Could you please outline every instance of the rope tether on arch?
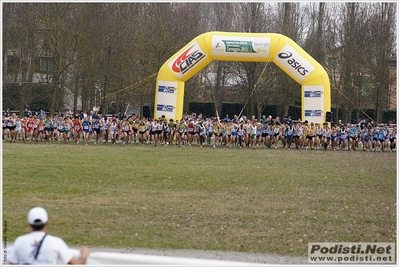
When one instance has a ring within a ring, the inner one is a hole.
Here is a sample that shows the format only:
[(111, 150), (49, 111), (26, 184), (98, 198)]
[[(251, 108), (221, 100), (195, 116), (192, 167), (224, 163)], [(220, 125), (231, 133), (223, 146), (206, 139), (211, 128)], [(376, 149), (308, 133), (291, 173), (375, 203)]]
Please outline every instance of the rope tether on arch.
[[(372, 119), (369, 115), (356, 105), (353, 101), (337, 88), (334, 84), (330, 83), (330, 86), (333, 88), (345, 98), (351, 103), (360, 111), (375, 124), (377, 124), (377, 122)], [(348, 84), (351, 86), (361, 91), (364, 91), (362, 90), (356, 86), (352, 84)], [(327, 72), (329, 72), (331, 75), (332, 71), (330, 69), (326, 68)]]
[[(116, 94), (128, 89), (132, 89), (147, 82), (151, 81), (151, 79), (155, 77), (157, 74), (158, 73), (153, 73), (155, 74), (150, 75), (143, 79), (137, 82), (127, 86), (119, 90), (101, 97), (102, 98), (97, 99), (98, 102), (98, 100), (102, 100), (106, 97), (108, 97)], [(94, 101), (94, 100), (90, 102), (91, 103), (95, 102)]]
[(239, 114), (238, 117), (239, 119), (241, 116), (241, 115), (245, 108), (248, 103), (249, 99), (253, 96), (252, 95), (256, 88), (267, 67), (269, 63), (268, 61), (265, 65), (265, 66), (262, 71), (262, 72), (254, 86), (254, 87), (249, 96), (247, 99), (247, 100)]

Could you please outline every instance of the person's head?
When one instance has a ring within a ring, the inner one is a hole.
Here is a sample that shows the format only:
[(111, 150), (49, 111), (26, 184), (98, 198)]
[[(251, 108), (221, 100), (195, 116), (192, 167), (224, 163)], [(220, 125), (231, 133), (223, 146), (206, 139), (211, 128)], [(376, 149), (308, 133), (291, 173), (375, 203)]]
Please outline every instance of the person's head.
[(41, 207), (35, 207), (30, 210), (28, 214), (28, 223), (31, 227), (33, 231), (40, 231), (44, 229), (48, 222), (48, 215), (45, 209)]

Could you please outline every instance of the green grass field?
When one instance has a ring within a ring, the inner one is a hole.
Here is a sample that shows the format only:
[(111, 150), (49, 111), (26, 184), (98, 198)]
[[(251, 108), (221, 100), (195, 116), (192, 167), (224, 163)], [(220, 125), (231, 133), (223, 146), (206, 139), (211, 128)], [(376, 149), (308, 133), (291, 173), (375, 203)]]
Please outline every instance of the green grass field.
[(237, 251), (307, 256), (307, 242), (396, 242), (396, 153), (378, 153), (358, 151), (333, 151), (265, 149), (212, 148), (140, 145), (88, 145), (24, 144), (3, 142), (3, 221), (7, 226), (7, 240), (12, 243), (16, 237), (29, 231), (26, 218), (28, 210), (35, 206), (43, 206), (48, 210), (50, 220), (49, 233), (62, 237), (70, 246), (156, 248)]

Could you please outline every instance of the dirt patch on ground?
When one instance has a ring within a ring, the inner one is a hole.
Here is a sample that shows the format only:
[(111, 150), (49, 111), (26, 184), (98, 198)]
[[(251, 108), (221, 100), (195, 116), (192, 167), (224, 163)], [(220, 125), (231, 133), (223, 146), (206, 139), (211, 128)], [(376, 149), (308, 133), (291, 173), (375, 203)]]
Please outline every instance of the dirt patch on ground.
[(162, 256), (191, 258), (202, 259), (215, 260), (230, 261), (251, 263), (270, 264), (307, 264), (307, 257), (299, 257), (276, 255), (255, 253), (235, 252), (212, 251), (196, 250), (184, 250), (154, 249), (132, 248), (106, 248), (96, 247), (90, 249), (94, 252), (101, 252), (124, 253), (133, 254)]

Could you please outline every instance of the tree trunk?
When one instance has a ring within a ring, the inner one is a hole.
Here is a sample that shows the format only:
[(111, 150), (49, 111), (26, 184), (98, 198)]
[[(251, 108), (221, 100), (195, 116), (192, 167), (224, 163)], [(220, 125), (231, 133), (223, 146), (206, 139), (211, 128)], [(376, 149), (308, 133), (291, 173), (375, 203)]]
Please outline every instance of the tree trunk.
[(50, 114), (54, 114), (56, 110), (57, 102), (57, 97), (58, 85), (58, 81), (55, 81), (54, 80), (52, 88), (53, 87), (51, 98)]

